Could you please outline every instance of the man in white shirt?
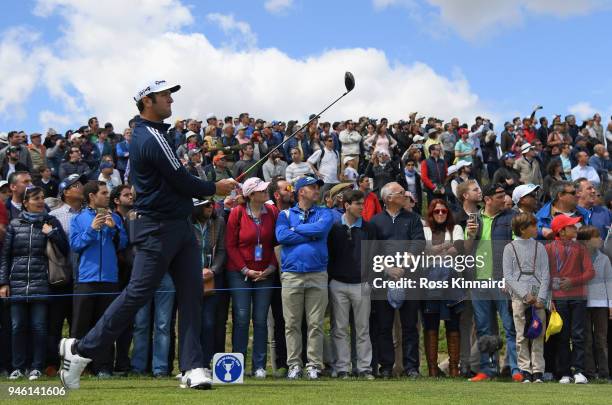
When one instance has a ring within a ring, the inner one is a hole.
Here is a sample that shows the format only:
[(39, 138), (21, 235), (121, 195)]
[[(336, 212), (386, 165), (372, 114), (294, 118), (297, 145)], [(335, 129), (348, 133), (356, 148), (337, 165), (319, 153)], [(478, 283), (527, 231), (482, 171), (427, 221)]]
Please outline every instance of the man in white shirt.
[(330, 135), (324, 138), (324, 148), (317, 151), (310, 156), (307, 161), (316, 175), (325, 182), (321, 190), (321, 195), (324, 195), (325, 191), (329, 189), (335, 185), (340, 183), (338, 176), (340, 161), (338, 153), (333, 149), (333, 139)]
[(285, 177), (285, 172), (287, 167), (287, 163), (281, 159), (281, 153), (277, 148), (270, 156), (263, 165), (262, 169), (264, 181), (269, 182), (275, 177)]
[(342, 146), (342, 158), (348, 156), (355, 157), (357, 161), (355, 166), (359, 168), (360, 144), (362, 137), (355, 129), (355, 125), (351, 120), (347, 120), (345, 124), (346, 129), (340, 132), (339, 137), (340, 142)]
[(580, 178), (585, 178), (593, 183), (598, 188), (600, 184), (600, 180), (599, 176), (594, 168), (588, 165), (588, 160), (589, 158), (587, 152), (581, 151), (576, 154), (578, 164), (571, 171), (571, 176), (572, 182)]
[(311, 167), (309, 163), (302, 162), (302, 154), (300, 150), (296, 147), (291, 149), (290, 153), (293, 163), (289, 164), (285, 170), (285, 174), (286, 180), (290, 183), (294, 183), (298, 178), (310, 173), (311, 174), (315, 174)]

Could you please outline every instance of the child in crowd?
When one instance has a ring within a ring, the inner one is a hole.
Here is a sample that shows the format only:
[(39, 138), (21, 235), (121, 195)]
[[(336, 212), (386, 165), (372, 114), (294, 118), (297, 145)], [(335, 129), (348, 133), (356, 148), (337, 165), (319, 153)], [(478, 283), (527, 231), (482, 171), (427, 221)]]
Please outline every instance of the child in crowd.
[(346, 156), (343, 160), (343, 164), (345, 168), (343, 172), (344, 180), (346, 182), (351, 182), (354, 184), (354, 188), (357, 188), (357, 180), (359, 175), (355, 167), (357, 162), (355, 157), (350, 156)]
[(594, 277), (593, 265), (589, 253), (583, 245), (575, 241), (577, 234), (576, 224), (581, 221), (581, 217), (577, 216), (572, 217), (561, 214), (554, 217), (551, 224), (555, 240), (546, 245), (549, 261), (549, 268), (551, 275), (551, 285), (554, 304), (563, 321), (563, 327), (556, 339), (556, 373), (562, 378), (558, 381), (562, 384), (568, 384), (573, 381), (577, 384), (585, 384), (589, 381), (583, 374), (585, 365), (586, 283)]
[(608, 326), (608, 320), (612, 313), (612, 266), (608, 257), (600, 251), (603, 243), (598, 228), (593, 226), (580, 227), (577, 238), (585, 245), (592, 259), (595, 276), (587, 283), (587, 299), (585, 339), (586, 350), (585, 355), (585, 372), (589, 378), (607, 379), (609, 376), (607, 342)]
[[(544, 333), (546, 321), (546, 314), (544, 308), (549, 296), (549, 269), (548, 258), (545, 247), (534, 239), (537, 237), (537, 222), (535, 216), (530, 213), (520, 213), (512, 219), (512, 229), (517, 238), (505, 247), (503, 255), (503, 273), (511, 294), (514, 325), (516, 330), (517, 362), (523, 376), (523, 383), (542, 383), (545, 365), (544, 356)], [(532, 324), (537, 328), (530, 331)], [(538, 319), (541, 325), (537, 325)]]

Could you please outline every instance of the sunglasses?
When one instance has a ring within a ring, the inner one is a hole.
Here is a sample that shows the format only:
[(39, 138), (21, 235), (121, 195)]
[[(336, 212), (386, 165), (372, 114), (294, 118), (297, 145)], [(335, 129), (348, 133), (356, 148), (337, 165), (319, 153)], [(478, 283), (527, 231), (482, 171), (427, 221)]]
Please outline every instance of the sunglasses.
[(432, 212), (436, 215), (444, 215), (448, 213), (448, 210), (446, 209), (436, 209)]

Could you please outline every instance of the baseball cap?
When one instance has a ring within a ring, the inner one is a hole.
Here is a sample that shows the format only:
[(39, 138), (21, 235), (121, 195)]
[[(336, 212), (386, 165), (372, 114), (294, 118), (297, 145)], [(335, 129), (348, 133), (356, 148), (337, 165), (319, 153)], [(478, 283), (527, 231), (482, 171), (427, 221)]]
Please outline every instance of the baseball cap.
[(174, 85), (169, 83), (164, 80), (156, 80), (151, 82), (146, 86), (142, 89), (137, 92), (134, 98), (136, 102), (140, 101), (142, 98), (152, 93), (157, 93), (162, 91), (169, 90), (173, 93), (179, 90), (182, 87), (179, 85)]
[(303, 187), (315, 184), (322, 186), (324, 183), (324, 181), (318, 178), (310, 176), (303, 176), (298, 179), (295, 183), (294, 187), (296, 194)]
[(1, 132), (0, 135), (0, 143), (7, 144), (8, 144), (8, 134), (5, 132)]
[(561, 214), (554, 217), (551, 223), (551, 228), (554, 234), (558, 234), (560, 231), (566, 227), (574, 225), (581, 221), (582, 217), (578, 216), (570, 217), (564, 214)]
[(417, 142), (424, 141), (425, 139), (424, 137), (420, 135), (417, 135), (413, 137), (413, 142)]
[(428, 136), (429, 135), (436, 133), (439, 133), (440, 131), (440, 130), (434, 127), (432, 128), (430, 128), (427, 132)]
[(62, 196), (64, 191), (68, 188), (75, 184), (76, 182), (80, 182), (84, 185), (87, 181), (87, 177), (84, 175), (80, 175), (75, 173), (69, 176), (62, 180), (62, 181), (59, 185), (59, 195)]
[(531, 184), (525, 184), (517, 187), (513, 190), (512, 197), (512, 201), (517, 205), (520, 200), (520, 199), (538, 190), (540, 187), (539, 185)]
[(263, 191), (267, 190), (268, 186), (269, 186), (270, 182), (266, 182), (257, 177), (251, 177), (245, 181), (242, 185), (243, 196), (248, 197), (253, 193), (259, 191)]
[(1, 180), (0, 183), (0, 190), (3, 187), (8, 185), (9, 184), (8, 181), (4, 180)]
[(482, 195), (491, 197), (492, 196), (506, 191), (504, 188), (501, 184), (497, 183), (493, 183), (495, 184), (489, 184), (484, 187), (482, 191)]
[(188, 151), (188, 157), (191, 157), (201, 152), (201, 149), (199, 148), (195, 148)]
[(215, 114), (213, 113), (208, 113), (206, 117), (206, 121), (210, 120), (211, 119), (215, 119), (217, 118)]
[(457, 172), (458, 170), (458, 169), (457, 165), (452, 165), (447, 168), (447, 175), (449, 176)]
[(464, 167), (473, 165), (472, 164), (472, 162), (464, 160), (460, 160), (456, 165), (457, 166), (457, 170), (459, 170)]
[(7, 150), (9, 151), (7, 152), (17, 152), (19, 151), (19, 147), (17, 146), (9, 146)]
[(522, 145), (521, 146), (521, 154), (524, 154), (533, 148), (533, 145), (532, 145), (528, 142)]
[(185, 135), (185, 139), (187, 139), (193, 136), (196, 136), (197, 138), (197, 134), (196, 133), (192, 131), (188, 131)]
[(218, 154), (213, 157), (213, 164), (216, 164), (219, 160), (227, 158), (223, 152), (219, 152)]
[(356, 158), (353, 156), (345, 156), (343, 159), (343, 165), (345, 165), (350, 161)]
[(526, 321), (524, 331), (524, 336), (529, 339), (535, 339), (540, 336), (543, 330), (543, 325), (541, 320), (537, 314), (535, 306), (531, 306), (526, 309), (524, 313)]
[(100, 170), (106, 169), (109, 168), (113, 168), (113, 165), (109, 162), (104, 162), (100, 164)]
[(466, 128), (459, 128), (458, 133), (459, 136), (466, 134), (470, 133), (468, 132), (470, 131)]
[(273, 128), (271, 127), (275, 124), (269, 122), (265, 122), (263, 126), (263, 128)]

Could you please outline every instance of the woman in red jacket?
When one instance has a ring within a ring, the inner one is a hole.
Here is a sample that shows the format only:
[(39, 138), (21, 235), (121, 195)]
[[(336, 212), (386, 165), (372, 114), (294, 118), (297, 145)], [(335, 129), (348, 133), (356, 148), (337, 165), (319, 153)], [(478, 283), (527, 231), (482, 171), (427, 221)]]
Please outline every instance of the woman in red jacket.
[(264, 204), (268, 197), (267, 190), (269, 183), (255, 177), (247, 179), (241, 188), (246, 202), (233, 208), (229, 216), (226, 230), (227, 276), (231, 291), (234, 319), (232, 338), (232, 352), (239, 352), (246, 356), (249, 326), (252, 314), (254, 331), (253, 336), (252, 364), (253, 374), (256, 378), (265, 378), (267, 343), (267, 317), (272, 294), (273, 280), (273, 273), (277, 271), (277, 262), (274, 254), (275, 236), (275, 225), (278, 212), (275, 206)]

